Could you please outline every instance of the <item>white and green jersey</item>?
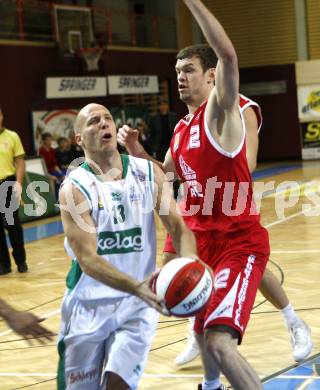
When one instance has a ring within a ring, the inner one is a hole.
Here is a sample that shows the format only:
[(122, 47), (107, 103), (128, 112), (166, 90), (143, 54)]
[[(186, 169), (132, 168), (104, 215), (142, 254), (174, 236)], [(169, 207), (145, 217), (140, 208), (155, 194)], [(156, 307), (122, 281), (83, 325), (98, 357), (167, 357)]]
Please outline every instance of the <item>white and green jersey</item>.
[[(86, 162), (71, 172), (65, 182), (71, 182), (80, 190), (87, 200), (90, 206), (92, 218), (95, 224), (97, 233), (97, 253), (120, 271), (129, 275), (136, 280), (143, 281), (155, 270), (156, 252), (155, 225), (153, 212), (154, 206), (154, 183), (153, 166), (150, 161), (121, 154), (123, 169), (123, 176), (121, 180), (115, 181), (103, 181), (95, 174)], [(83, 273), (66, 238), (65, 240), (65, 249), (72, 258), (72, 266), (67, 278), (67, 286), (75, 297), (82, 300), (93, 300), (105, 298), (123, 297), (128, 294), (107, 286)]]

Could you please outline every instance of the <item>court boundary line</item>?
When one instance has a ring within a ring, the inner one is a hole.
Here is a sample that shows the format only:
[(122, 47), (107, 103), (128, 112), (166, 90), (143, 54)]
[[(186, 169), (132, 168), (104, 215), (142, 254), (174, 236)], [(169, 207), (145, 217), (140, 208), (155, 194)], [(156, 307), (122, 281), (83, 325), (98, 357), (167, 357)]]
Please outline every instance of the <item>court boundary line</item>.
[(262, 379), (262, 383), (265, 383), (291, 370), (292, 369), (300, 367), (305, 364), (308, 363), (317, 358), (320, 357), (320, 352), (306, 359), (302, 362), (300, 363), (296, 363), (291, 365), (272, 374)]

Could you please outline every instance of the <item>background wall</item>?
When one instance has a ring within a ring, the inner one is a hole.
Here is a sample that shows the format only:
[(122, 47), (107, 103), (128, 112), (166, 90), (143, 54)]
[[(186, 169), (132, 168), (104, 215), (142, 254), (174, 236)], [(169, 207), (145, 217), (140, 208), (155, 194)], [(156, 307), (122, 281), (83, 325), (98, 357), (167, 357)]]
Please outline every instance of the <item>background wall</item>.
[[(45, 95), (45, 79), (49, 76), (83, 76), (83, 64), (79, 58), (61, 58), (56, 48), (21, 46), (8, 46), (0, 45), (0, 56), (2, 60), (0, 64), (0, 102), (3, 107), (5, 119), (5, 126), (18, 132), (22, 140), (28, 154), (33, 154), (33, 149), (31, 119), (31, 111), (64, 108), (79, 108), (91, 102), (93, 98), (68, 99), (54, 99), (46, 100)], [(175, 54), (163, 52), (141, 52), (121, 50), (107, 50), (100, 64), (100, 75), (108, 75), (112, 74), (121, 75), (147, 74), (156, 75), (169, 81), (170, 94), (172, 103), (172, 108), (182, 115), (186, 110), (183, 104), (179, 102), (175, 79)], [(120, 96), (107, 96), (103, 98), (94, 98), (96, 102), (110, 106), (120, 106)]]
[[(294, 158), (300, 158), (300, 133), (298, 125), (296, 83), (293, 64), (298, 60), (297, 25), (296, 0), (257, 0), (204, 0), (205, 4), (214, 11), (233, 41), (237, 51), (241, 68), (241, 83), (246, 84), (261, 82), (284, 81), (286, 86), (286, 93), (252, 95), (262, 106), (264, 117), (264, 123), (260, 137), (260, 159), (264, 160)], [(78, 58), (61, 59), (55, 47), (27, 46), (13, 46), (0, 41), (0, 101), (4, 109), (6, 125), (20, 133), (28, 153), (32, 153), (31, 128), (30, 112), (35, 109), (78, 108), (92, 100), (83, 99), (45, 100), (45, 76), (83, 76), (83, 65)], [(174, 70), (175, 53), (152, 50), (135, 51), (128, 47), (123, 49), (108, 47), (100, 68), (99, 75), (118, 74), (157, 74), (160, 78), (168, 80), (172, 108), (180, 115), (186, 114), (186, 107), (179, 101), (176, 89), (176, 78)], [(201, 39), (201, 34), (197, 33), (193, 19), (181, 1), (166, 0), (162, 1), (136, 0), (93, 0), (90, 4), (121, 12), (132, 11), (135, 3), (145, 3), (145, 15), (155, 12), (159, 16), (176, 16), (178, 45), (177, 49)], [(320, 7), (320, 0), (303, 1), (306, 7), (307, 37), (307, 51), (310, 58), (320, 58), (320, 35), (319, 31)], [(119, 105), (121, 100), (117, 95), (94, 100), (110, 106)], [(119, 24), (116, 28), (122, 33), (124, 27)], [(164, 28), (162, 34), (171, 34)], [(82, 5), (89, 2), (82, 0)], [(81, 2), (73, 1), (74, 5)]]
[(263, 125), (259, 137), (260, 140), (259, 155), (259, 161), (294, 159), (301, 158), (301, 150), (300, 131), (298, 117), (297, 95), (296, 84), (295, 67), (293, 63), (290, 65), (279, 65), (250, 68), (242, 68), (240, 72), (241, 83), (257, 83), (277, 81), (284, 81), (286, 85), (286, 93), (281, 93), (258, 95), (250, 97), (259, 103), (262, 109), (263, 119)]

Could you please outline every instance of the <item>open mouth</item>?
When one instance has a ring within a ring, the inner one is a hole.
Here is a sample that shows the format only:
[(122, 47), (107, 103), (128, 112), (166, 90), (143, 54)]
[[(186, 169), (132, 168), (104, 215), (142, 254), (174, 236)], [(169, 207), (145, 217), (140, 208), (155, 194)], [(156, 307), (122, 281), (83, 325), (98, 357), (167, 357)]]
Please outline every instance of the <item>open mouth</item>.
[(102, 140), (103, 141), (107, 141), (111, 139), (112, 137), (113, 136), (109, 133), (107, 133), (103, 135)]

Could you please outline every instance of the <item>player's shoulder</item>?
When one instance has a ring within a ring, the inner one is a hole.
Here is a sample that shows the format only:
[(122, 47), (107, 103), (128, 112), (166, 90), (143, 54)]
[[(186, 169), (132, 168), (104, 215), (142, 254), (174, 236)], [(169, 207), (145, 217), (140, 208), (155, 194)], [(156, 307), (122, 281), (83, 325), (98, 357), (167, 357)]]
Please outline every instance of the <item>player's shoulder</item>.
[[(90, 201), (92, 197), (92, 193), (90, 190), (90, 182), (85, 182), (78, 176), (75, 177), (75, 171), (81, 167), (78, 167), (73, 170), (65, 179), (61, 185), (59, 191), (59, 199), (61, 204), (77, 205), (85, 200)], [(91, 182), (91, 186), (95, 183)]]
[(242, 110), (243, 110), (250, 106), (254, 106), (259, 107), (258, 103), (242, 94), (239, 94), (239, 105)]
[(77, 167), (68, 170), (66, 177), (62, 184), (61, 188), (67, 185), (67, 188), (72, 191), (72, 188), (77, 188), (89, 198), (90, 198), (90, 193), (92, 192), (93, 188), (97, 186), (100, 180), (98, 176), (93, 171), (89, 165), (85, 162)]
[(134, 180), (141, 183), (146, 181), (153, 180), (154, 172), (154, 168), (155, 164), (151, 161), (144, 158), (135, 157), (130, 155), (121, 155), (122, 157), (122, 161), (124, 165), (126, 164), (127, 166), (126, 171), (130, 173)]

